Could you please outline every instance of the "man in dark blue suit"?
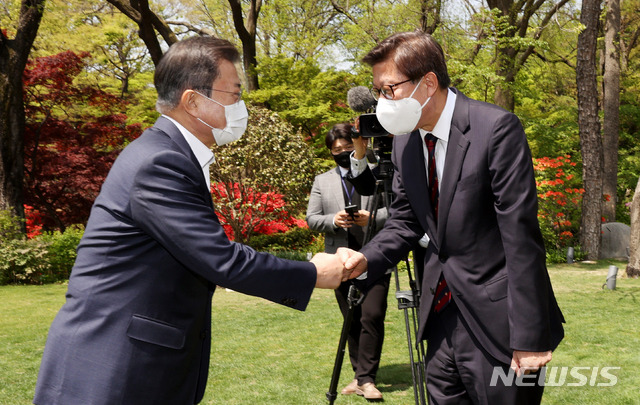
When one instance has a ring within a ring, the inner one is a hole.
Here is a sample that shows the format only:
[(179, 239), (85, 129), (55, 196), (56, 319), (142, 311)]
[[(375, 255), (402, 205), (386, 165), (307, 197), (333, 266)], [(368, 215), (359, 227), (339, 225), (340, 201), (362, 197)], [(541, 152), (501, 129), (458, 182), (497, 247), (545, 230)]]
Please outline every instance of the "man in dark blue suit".
[[(427, 340), (426, 373), (428, 395), (431, 404), (524, 404), (540, 402), (544, 388), (536, 374), (551, 358), (551, 354), (563, 337), (563, 316), (556, 302), (545, 264), (545, 252), (537, 218), (537, 198), (531, 156), (523, 128), (515, 115), (496, 106), (470, 99), (451, 87), (442, 48), (430, 35), (420, 32), (394, 34), (380, 43), (363, 59), (373, 70), (373, 92), (378, 100), (376, 115), (385, 129), (395, 135), (391, 157), (394, 165), (393, 190), (395, 194), (384, 229), (358, 252), (339, 251), (349, 268), (359, 274), (368, 269), (368, 280), (375, 280), (419, 244), (426, 247), (418, 337)], [(531, 373), (530, 378), (510, 384), (494, 377), (507, 375), (510, 369), (520, 375)]]
[(114, 164), (94, 204), (69, 282), (67, 299), (50, 328), (38, 378), (34, 403), (39, 405), (100, 404), (196, 404), (202, 399), (207, 380), (210, 348), (211, 300), (216, 284), (300, 310), (305, 310), (314, 287), (336, 288), (349, 277), (338, 258), (322, 253), (307, 263), (283, 260), (228, 240), (215, 213), (209, 189), (209, 165), (214, 157), (209, 146), (224, 144), (239, 138), (246, 128), (247, 112), (241, 98), (241, 84), (234, 64), (240, 55), (230, 42), (209, 37), (198, 37), (175, 43), (165, 54), (155, 72), (155, 83), (158, 94), (157, 108), (163, 116), (124, 150)]

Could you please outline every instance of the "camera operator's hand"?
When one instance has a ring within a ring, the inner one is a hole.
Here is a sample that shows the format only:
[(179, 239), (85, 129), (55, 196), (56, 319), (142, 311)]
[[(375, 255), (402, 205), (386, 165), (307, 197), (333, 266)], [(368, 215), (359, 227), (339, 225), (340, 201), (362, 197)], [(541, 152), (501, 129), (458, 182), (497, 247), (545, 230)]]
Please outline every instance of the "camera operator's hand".
[(333, 221), (336, 226), (343, 228), (349, 228), (354, 224), (354, 220), (351, 217), (345, 210), (341, 210), (335, 214)]
[(358, 160), (365, 158), (368, 144), (369, 143), (369, 139), (367, 138), (360, 137), (352, 139), (355, 150), (353, 157)]
[(367, 269), (368, 265), (366, 257), (361, 253), (348, 248), (341, 247), (337, 249), (337, 253), (336, 254), (344, 264), (346, 271), (350, 274), (348, 279), (352, 279), (357, 277), (364, 273)]
[(359, 210), (355, 216), (354, 216), (356, 225), (363, 227), (367, 225), (370, 217), (370, 212), (366, 210)]

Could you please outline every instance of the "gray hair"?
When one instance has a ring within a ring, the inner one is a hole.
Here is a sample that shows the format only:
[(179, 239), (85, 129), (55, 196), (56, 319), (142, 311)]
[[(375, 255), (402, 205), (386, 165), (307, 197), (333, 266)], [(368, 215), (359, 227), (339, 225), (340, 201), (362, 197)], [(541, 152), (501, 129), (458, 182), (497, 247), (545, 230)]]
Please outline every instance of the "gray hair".
[(173, 44), (160, 60), (154, 75), (154, 83), (158, 96), (156, 108), (161, 114), (175, 109), (179, 104), (184, 91), (190, 89), (198, 90), (207, 96), (210, 96), (212, 84), (219, 75), (219, 64), (222, 59), (236, 64), (240, 59), (239, 52), (232, 43), (226, 40), (212, 37), (192, 37)]

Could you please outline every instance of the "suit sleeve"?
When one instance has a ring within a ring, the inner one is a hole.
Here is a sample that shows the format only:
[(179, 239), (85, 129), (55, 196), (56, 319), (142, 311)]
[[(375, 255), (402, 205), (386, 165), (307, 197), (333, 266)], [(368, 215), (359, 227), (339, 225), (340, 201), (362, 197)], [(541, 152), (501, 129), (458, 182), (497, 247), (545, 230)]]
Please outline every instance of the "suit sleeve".
[(392, 186), (394, 196), (388, 211), (388, 217), (382, 230), (369, 242), (361, 250), (367, 259), (369, 275), (368, 282), (373, 282), (385, 274), (388, 269), (396, 265), (400, 260), (404, 259), (417, 243), (424, 233), (415, 216), (406, 195), (402, 179), (396, 164), (396, 149), (391, 156), (394, 164), (394, 172)]
[(369, 196), (374, 194), (376, 190), (376, 183), (377, 179), (373, 171), (367, 166), (362, 173), (355, 177), (354, 178), (350, 172), (347, 176), (347, 179), (354, 187), (359, 194), (363, 196)]
[(510, 345), (513, 350), (544, 351), (551, 349), (549, 311), (549, 281), (545, 261), (544, 245), (537, 217), (537, 194), (531, 156), (524, 131), (517, 117), (509, 112), (497, 121), (489, 147), (489, 167), (497, 219), (504, 250), (508, 277), (508, 315), (510, 331)]
[(135, 175), (130, 198), (132, 216), (137, 225), (152, 237), (189, 270), (195, 272), (211, 282), (243, 293), (260, 297), (301, 310), (305, 309), (315, 285), (316, 271), (313, 263), (284, 260), (265, 253), (258, 252), (244, 245), (229, 241), (215, 213), (206, 199), (204, 178), (187, 156), (173, 151), (164, 151), (153, 156)]

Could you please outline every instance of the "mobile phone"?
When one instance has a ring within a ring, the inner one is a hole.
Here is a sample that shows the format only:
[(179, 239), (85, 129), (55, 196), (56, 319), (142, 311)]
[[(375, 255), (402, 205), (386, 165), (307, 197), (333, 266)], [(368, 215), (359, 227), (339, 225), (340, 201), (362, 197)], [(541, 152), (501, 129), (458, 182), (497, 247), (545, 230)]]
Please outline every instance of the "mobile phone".
[(355, 214), (357, 214), (358, 210), (358, 206), (354, 204), (352, 204), (345, 207), (345, 211), (348, 213), (352, 220), (355, 220)]

